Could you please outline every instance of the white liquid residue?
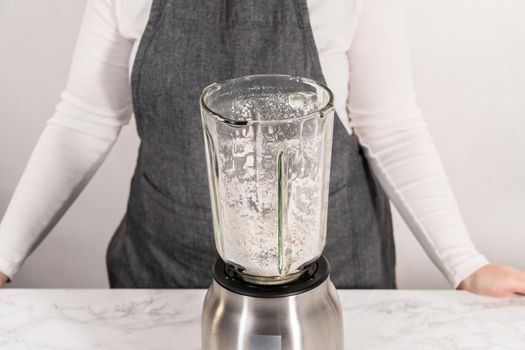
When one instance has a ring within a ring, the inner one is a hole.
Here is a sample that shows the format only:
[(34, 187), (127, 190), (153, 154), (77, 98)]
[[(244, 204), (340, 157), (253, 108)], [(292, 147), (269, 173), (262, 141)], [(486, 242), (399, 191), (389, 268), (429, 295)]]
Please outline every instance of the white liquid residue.
[[(256, 124), (236, 129), (228, 127), (218, 131), (218, 150), (217, 154), (219, 167), (218, 190), (218, 208), (221, 215), (221, 232), (224, 244), (223, 251), (219, 252), (225, 260), (240, 267), (249, 275), (268, 277), (275, 277), (297, 272), (302, 265), (315, 259), (320, 255), (325, 243), (325, 229), (326, 211), (323, 207), (323, 185), (326, 174), (322, 163), (323, 141), (323, 128), (317, 124), (323, 123), (317, 117), (300, 122), (273, 124)], [(278, 205), (277, 155), (280, 151), (284, 151), (284, 158), (287, 165), (284, 173), (286, 186), (285, 191), (286, 200), (282, 250), (284, 265), (283, 270), (279, 273)]]

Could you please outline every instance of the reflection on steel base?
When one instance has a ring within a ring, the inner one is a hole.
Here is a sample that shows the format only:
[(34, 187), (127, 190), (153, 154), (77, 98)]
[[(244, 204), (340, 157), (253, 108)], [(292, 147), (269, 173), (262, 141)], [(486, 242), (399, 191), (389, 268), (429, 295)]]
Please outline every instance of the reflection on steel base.
[(202, 350), (222, 350), (227, 349), (242, 350), (343, 350), (343, 337), (342, 314), (339, 298), (332, 282), (327, 278), (324, 282), (312, 289), (296, 295), (281, 297), (251, 297), (235, 293), (223, 287), (214, 280), (208, 291), (204, 303), (202, 319)]

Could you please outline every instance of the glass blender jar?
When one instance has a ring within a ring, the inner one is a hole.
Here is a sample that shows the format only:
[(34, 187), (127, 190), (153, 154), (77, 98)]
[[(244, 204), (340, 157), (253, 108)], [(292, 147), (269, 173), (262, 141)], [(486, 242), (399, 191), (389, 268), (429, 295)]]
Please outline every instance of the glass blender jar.
[(221, 257), (243, 280), (258, 284), (279, 284), (289, 282), (299, 277), (313, 261), (320, 257), (325, 245), (333, 121), (334, 116), (333, 97), (329, 89), (322, 84), (305, 78), (274, 74), (248, 76), (209, 85), (204, 91), (200, 99), (213, 217), (214, 236), (217, 249)]

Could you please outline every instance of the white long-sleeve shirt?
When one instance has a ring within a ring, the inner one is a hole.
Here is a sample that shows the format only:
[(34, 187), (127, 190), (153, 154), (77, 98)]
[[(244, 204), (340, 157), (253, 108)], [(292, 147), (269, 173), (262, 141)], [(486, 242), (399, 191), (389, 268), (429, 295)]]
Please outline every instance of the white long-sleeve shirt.
[[(454, 287), (474, 271), (489, 262), (474, 248), (462, 219), (438, 155), (416, 103), (402, 6), (398, 0), (307, 0), (311, 24), (327, 85), (334, 91), (336, 111), (349, 132), (357, 134), (376, 177), (426, 252)], [(151, 0), (89, 0), (80, 31), (66, 88), (53, 116), (49, 120), (39, 139), (0, 225), (0, 271), (12, 278), (30, 253), (49, 232), (76, 198), (103, 162), (118, 137), (120, 129), (129, 122), (132, 115), (130, 75), (136, 51), (149, 16)]]

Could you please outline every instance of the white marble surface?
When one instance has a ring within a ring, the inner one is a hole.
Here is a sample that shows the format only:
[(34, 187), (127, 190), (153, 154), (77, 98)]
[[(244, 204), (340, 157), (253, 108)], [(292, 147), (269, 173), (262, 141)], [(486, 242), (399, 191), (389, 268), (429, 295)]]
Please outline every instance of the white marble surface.
[[(0, 349), (124, 349), (129, 350), (142, 349), (200, 349), (200, 313), (205, 290), (26, 290), (5, 289), (0, 291)], [(525, 349), (525, 297), (516, 297), (497, 299), (474, 296), (465, 292), (443, 291), (370, 291), (364, 290), (354, 291), (340, 290), (344, 313), (346, 349), (416, 350), (453, 349), (500, 350)]]

